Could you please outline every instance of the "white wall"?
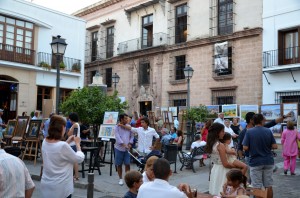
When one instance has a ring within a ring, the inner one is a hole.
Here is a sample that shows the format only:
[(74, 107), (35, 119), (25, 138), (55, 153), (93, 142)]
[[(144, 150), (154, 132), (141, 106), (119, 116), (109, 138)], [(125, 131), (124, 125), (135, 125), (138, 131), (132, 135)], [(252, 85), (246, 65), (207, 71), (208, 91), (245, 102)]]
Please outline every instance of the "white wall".
[[(81, 60), (82, 65), (81, 70), (82, 75), (78, 76), (71, 75), (70, 78), (73, 78), (82, 88), (84, 80), (84, 61), (85, 39), (85, 26), (86, 24), (84, 20), (73, 16), (64, 14), (47, 8), (42, 7), (26, 1), (20, 0), (0, 0), (0, 12), (13, 17), (22, 19), (33, 22), (34, 24), (38, 26), (38, 32), (35, 36), (35, 47), (36, 52), (51, 53), (51, 49), (50, 44), (52, 41), (52, 36), (62, 35), (60, 36), (65, 39), (68, 45), (66, 49), (65, 56), (66, 57), (77, 59)], [(42, 84), (46, 86), (50, 85), (49, 81), (41, 82), (37, 80), (37, 86)]]
[[(264, 0), (263, 7), (263, 51), (276, 50), (278, 49), (278, 31), (289, 28), (299, 26), (300, 24), (300, 1), (296, 0)], [(280, 91), (300, 91), (300, 71), (294, 71), (293, 73), (296, 83), (293, 80), (292, 76), (290, 72), (269, 73), (265, 73), (268, 79), (271, 84), (269, 85), (266, 80), (264, 76), (262, 76), (263, 80), (263, 104), (271, 104), (275, 102), (275, 92)], [(277, 66), (280, 67), (300, 67), (300, 64), (292, 64), (294, 65)]]

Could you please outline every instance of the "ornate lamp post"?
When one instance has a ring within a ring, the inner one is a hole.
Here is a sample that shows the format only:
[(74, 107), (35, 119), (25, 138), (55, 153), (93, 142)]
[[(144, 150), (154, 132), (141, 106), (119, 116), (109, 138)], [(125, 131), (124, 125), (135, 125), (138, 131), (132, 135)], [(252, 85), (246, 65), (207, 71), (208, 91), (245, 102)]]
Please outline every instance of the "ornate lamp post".
[(59, 65), (61, 56), (63, 56), (65, 52), (67, 45), (67, 44), (65, 41), (65, 39), (61, 39), (61, 36), (59, 35), (58, 34), (57, 38), (52, 41), (52, 43), (50, 43), (52, 50), (52, 55), (53, 53), (56, 57), (56, 67), (57, 71), (56, 82), (56, 114), (59, 114), (59, 109), (60, 91), (60, 67)]
[[(193, 69), (193, 68), (189, 66), (191, 65), (187, 65), (184, 69), (184, 73), (185, 77), (187, 80), (187, 108), (189, 111), (190, 107), (190, 79), (192, 78), (194, 70)], [(187, 135), (186, 150), (190, 150), (190, 147), (192, 142), (192, 138), (191, 125), (190, 120), (187, 120), (186, 125), (187, 131)]]
[(112, 75), (112, 81), (114, 84), (114, 88), (116, 92), (116, 87), (119, 82), (120, 78), (120, 76), (116, 73)]

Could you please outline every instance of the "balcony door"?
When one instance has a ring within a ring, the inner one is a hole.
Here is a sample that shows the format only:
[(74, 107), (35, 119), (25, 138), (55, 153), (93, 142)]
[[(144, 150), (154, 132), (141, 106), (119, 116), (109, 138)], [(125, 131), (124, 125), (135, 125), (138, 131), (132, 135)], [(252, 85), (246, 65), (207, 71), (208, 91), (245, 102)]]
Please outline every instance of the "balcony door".
[(286, 31), (280, 31), (279, 34), (279, 64), (288, 65), (286, 64), (291, 64), (300, 63), (299, 54), (299, 28), (295, 29)]

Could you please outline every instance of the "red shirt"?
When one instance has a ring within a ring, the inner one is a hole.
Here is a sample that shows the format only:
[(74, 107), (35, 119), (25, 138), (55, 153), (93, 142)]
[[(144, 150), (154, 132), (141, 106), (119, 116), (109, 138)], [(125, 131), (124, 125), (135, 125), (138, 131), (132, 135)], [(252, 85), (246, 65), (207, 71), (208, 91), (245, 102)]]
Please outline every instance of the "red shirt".
[(208, 129), (204, 128), (204, 130), (202, 136), (202, 141), (208, 142), (207, 141)]

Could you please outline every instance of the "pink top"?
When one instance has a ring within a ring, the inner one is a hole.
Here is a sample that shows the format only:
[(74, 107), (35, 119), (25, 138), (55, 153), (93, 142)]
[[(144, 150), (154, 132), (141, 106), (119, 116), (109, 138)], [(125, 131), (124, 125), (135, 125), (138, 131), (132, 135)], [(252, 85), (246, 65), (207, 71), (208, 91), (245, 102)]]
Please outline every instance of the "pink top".
[(281, 143), (283, 146), (283, 156), (296, 156), (298, 153), (298, 148), (297, 139), (300, 139), (300, 134), (295, 130), (289, 130), (287, 129), (283, 131), (281, 139)]

